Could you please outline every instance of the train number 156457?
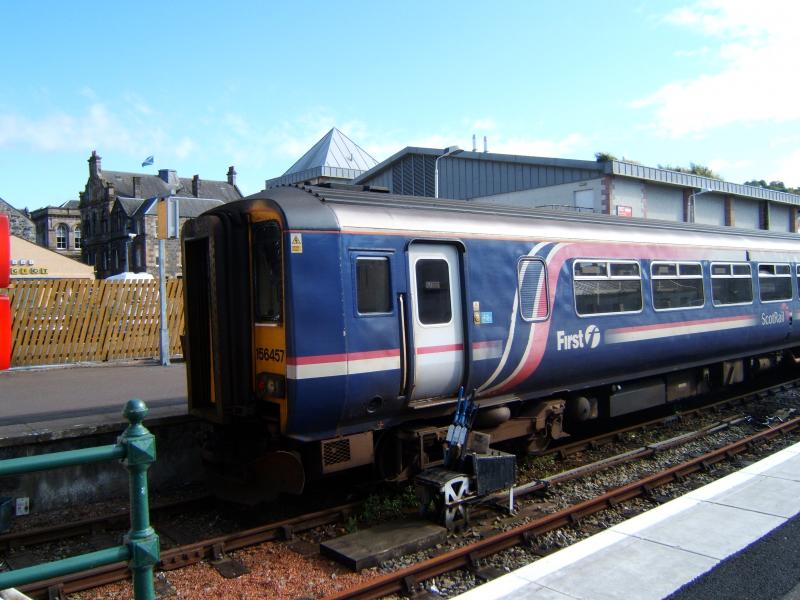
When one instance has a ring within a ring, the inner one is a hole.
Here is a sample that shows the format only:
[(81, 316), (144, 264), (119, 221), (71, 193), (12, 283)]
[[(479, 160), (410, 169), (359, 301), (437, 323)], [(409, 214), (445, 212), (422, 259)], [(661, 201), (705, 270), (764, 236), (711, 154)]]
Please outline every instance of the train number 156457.
[(283, 349), (266, 348), (262, 347), (258, 347), (256, 350), (256, 357), (258, 360), (265, 361), (283, 362), (285, 353)]

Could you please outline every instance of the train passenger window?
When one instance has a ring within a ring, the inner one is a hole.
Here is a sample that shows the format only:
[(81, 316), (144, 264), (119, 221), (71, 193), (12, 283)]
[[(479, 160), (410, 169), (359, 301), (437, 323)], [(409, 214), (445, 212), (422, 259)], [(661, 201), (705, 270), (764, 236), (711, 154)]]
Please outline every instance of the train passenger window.
[(431, 325), (449, 323), (452, 317), (448, 264), (446, 260), (438, 259), (420, 259), (416, 263), (417, 296), (419, 319), (422, 324)]
[(579, 316), (603, 314), (638, 312), (642, 310), (642, 296), (640, 268), (638, 262), (632, 261), (576, 261), (573, 266), (575, 301), (576, 310)]
[(357, 257), (356, 262), (357, 309), (360, 314), (377, 313), (388, 313), (392, 311), (388, 257)]
[(254, 304), (256, 320), (277, 323), (281, 321), (282, 315), (282, 267), (281, 244), (281, 230), (276, 221), (269, 221), (255, 224), (253, 228), (253, 251), (255, 290), (256, 296)]
[[(795, 266), (796, 271), (796, 275), (798, 282), (798, 293), (800, 296), (800, 264), (799, 264)], [(91, 260), (89, 264), (93, 264), (91, 262)]]
[(758, 264), (758, 271), (760, 298), (761, 302), (771, 302), (784, 300), (788, 300), (792, 298), (792, 283), (790, 266), (787, 264)]
[(712, 294), (714, 305), (750, 304), (753, 300), (753, 292), (751, 270), (750, 265), (745, 263), (712, 263), (711, 268)]
[(704, 304), (704, 293), (702, 269), (700, 263), (676, 263), (654, 262), (651, 265), (653, 305), (655, 310), (666, 310), (692, 308), (701, 308)]
[(521, 258), (518, 264), (518, 280), (519, 310), (521, 318), (526, 321), (535, 321), (547, 319), (549, 315), (549, 302), (546, 276), (547, 272), (544, 262), (538, 258)]

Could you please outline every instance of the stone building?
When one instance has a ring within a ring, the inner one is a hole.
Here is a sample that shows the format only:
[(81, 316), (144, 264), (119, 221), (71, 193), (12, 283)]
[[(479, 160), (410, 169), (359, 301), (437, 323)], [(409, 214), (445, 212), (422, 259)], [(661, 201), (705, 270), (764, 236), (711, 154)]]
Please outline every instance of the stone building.
[(35, 225), (36, 233), (36, 243), (43, 247), (77, 260), (81, 260), (82, 231), (79, 204), (78, 200), (70, 200), (58, 206), (48, 206), (31, 212), (31, 218)]
[(36, 239), (34, 223), (30, 220), (30, 215), (26, 208), (22, 211), (18, 210), (2, 199), (0, 197), (0, 214), (4, 214), (8, 216), (10, 224), (10, 234), (34, 243)]
[[(101, 170), (101, 157), (94, 150), (89, 160), (89, 176), (84, 190), (80, 195), (79, 209), (81, 217), (83, 261), (94, 266), (99, 279), (125, 271), (158, 273), (158, 240), (156, 234), (156, 206), (158, 198), (171, 195), (179, 199), (181, 223), (220, 203), (241, 199), (242, 195), (236, 184), (236, 172), (232, 166), (228, 169), (226, 181), (202, 180), (197, 174), (192, 178), (180, 178), (174, 170), (160, 169), (157, 175)], [(167, 240), (165, 270), (168, 276), (181, 276), (180, 246), (177, 240)]]

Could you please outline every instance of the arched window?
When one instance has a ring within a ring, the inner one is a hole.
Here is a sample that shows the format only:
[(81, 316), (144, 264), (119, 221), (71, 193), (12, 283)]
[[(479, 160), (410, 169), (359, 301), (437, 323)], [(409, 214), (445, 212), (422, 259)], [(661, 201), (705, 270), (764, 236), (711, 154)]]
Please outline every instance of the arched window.
[(74, 249), (81, 249), (81, 244), (82, 236), (81, 238), (82, 231), (80, 225), (76, 225), (74, 231)]
[(61, 224), (57, 227), (56, 236), (56, 249), (61, 250), (66, 250), (68, 246), (68, 229), (65, 224)]

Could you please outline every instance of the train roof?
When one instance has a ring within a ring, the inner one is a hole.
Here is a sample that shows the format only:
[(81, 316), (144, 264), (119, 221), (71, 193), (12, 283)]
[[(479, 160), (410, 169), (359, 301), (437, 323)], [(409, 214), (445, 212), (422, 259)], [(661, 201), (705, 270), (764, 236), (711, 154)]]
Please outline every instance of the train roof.
[(779, 259), (800, 262), (800, 236), (792, 233), (744, 229), (648, 219), (625, 218), (609, 215), (566, 212), (562, 210), (511, 207), (470, 201), (395, 195), (361, 186), (332, 184), (328, 186), (294, 185), (265, 190), (239, 201), (226, 204), (211, 211), (248, 210), (265, 201), (278, 207), (284, 215), (286, 226), (293, 230), (324, 230), (363, 233), (407, 234), (414, 237), (529, 239), (569, 241), (586, 240), (627, 243), (643, 243), (726, 248), (739, 252), (749, 251), (751, 260)]

